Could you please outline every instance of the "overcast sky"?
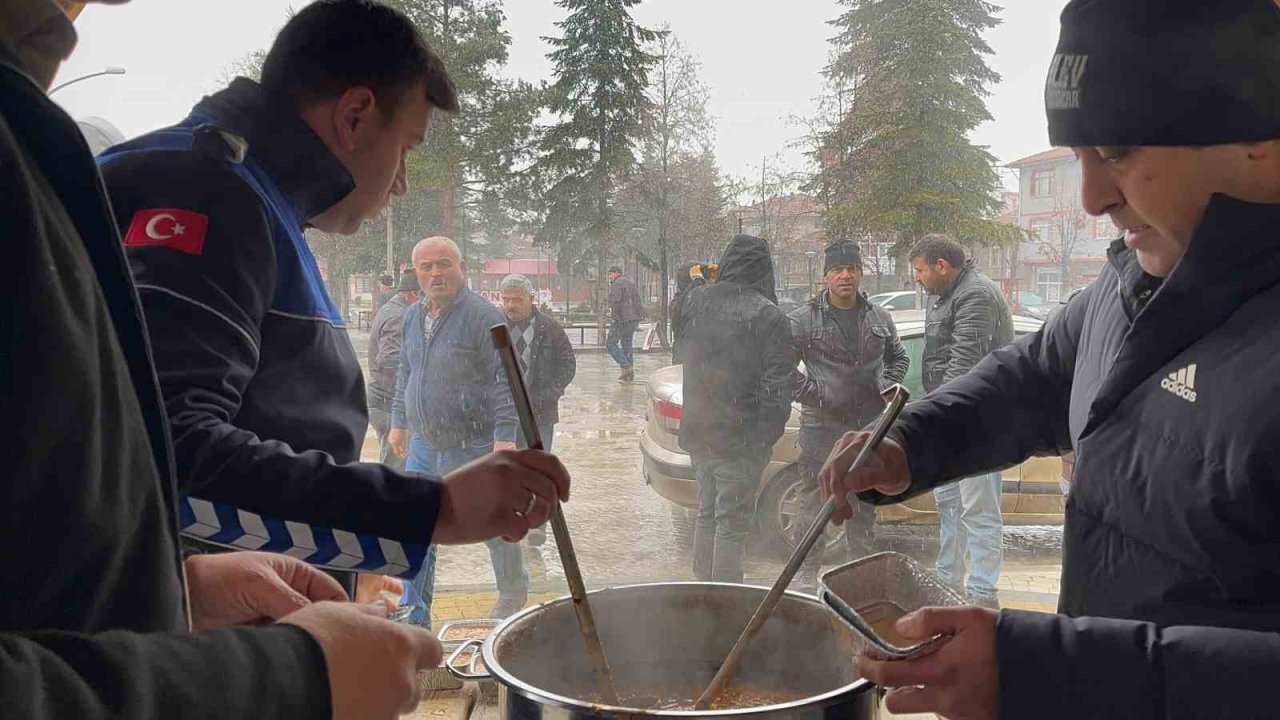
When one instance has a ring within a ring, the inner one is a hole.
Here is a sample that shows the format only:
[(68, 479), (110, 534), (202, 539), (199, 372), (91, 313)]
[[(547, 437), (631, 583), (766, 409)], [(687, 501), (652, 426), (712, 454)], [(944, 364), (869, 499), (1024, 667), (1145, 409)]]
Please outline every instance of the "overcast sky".
[[(795, 167), (801, 162), (796, 150), (787, 150), (788, 141), (800, 133), (787, 118), (810, 113), (823, 85), (819, 72), (827, 62), (831, 29), (827, 22), (840, 14), (835, 0), (647, 0), (634, 10), (637, 20), (653, 28), (665, 22), (702, 64), (702, 78), (710, 90), (709, 108), (717, 123), (716, 149), (721, 166), (733, 176), (758, 176), (762, 158), (782, 153), (784, 163)], [(58, 92), (55, 96), (75, 117), (104, 116), (129, 136), (179, 120), (201, 96), (219, 88), (229, 65), (251, 51), (268, 46), (290, 7), (305, 6), (303, 0), (135, 0), (123, 7), (88, 7), (77, 22), (81, 44), (59, 76), (59, 82), (113, 66), (125, 66), (127, 75), (92, 78)], [(1003, 0), (1002, 24), (987, 35), (994, 53), (989, 62), (1002, 77), (987, 103), (994, 120), (976, 129), (972, 140), (988, 147), (1002, 164), (1047, 148), (1041, 89), (1057, 34), (1057, 15), (1066, 0)], [(559, 34), (553, 23), (565, 15), (551, 0), (507, 0), (508, 28), (514, 40), (507, 74), (533, 80), (548, 79), (551, 68), (541, 36)]]

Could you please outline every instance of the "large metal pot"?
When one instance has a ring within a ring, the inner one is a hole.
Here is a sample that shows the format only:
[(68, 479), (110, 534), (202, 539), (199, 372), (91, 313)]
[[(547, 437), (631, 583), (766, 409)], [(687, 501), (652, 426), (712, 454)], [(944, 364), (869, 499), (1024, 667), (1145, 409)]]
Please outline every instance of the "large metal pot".
[(762, 707), (703, 711), (653, 709), (656, 703), (674, 700), (692, 701), (704, 689), (767, 591), (763, 588), (713, 583), (665, 583), (611, 588), (590, 593), (590, 600), (622, 705), (608, 708), (593, 701), (599, 698), (570, 597), (525, 610), (507, 620), (482, 644), (483, 672), (449, 666), (462, 679), (498, 681), (500, 717), (516, 720), (640, 717), (665, 717), (840, 718), (856, 720), (877, 717), (878, 699), (874, 686), (857, 676), (853, 663), (855, 640), (850, 630), (814, 598), (792, 593), (785, 595), (750, 649), (731, 688), (750, 688), (761, 693), (789, 695), (798, 699)]

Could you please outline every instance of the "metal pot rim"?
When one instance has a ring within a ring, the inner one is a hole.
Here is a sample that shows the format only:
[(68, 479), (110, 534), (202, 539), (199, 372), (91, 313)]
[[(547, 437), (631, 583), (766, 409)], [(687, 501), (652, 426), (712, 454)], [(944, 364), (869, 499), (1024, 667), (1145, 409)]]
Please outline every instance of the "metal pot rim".
[[(484, 640), (482, 654), (487, 672), (511, 691), (538, 703), (570, 710), (659, 717), (677, 717), (742, 716), (835, 705), (842, 698), (852, 692), (864, 691), (873, 687), (870, 681), (861, 677), (849, 684), (815, 696), (775, 705), (708, 711), (686, 710), (662, 710), (624, 707), (585, 702), (541, 690), (511, 675), (496, 657), (496, 644), (514, 623), (549, 606), (571, 603), (573, 598), (567, 595), (526, 608), (506, 619)], [(642, 583), (613, 586), (590, 591), (588, 595), (642, 588), (704, 587), (715, 586), (758, 589), (767, 593), (769, 588), (753, 585), (707, 582), (683, 581), (676, 582)], [(824, 604), (815, 597), (787, 590), (784, 594), (793, 599), (808, 603), (829, 612)]]

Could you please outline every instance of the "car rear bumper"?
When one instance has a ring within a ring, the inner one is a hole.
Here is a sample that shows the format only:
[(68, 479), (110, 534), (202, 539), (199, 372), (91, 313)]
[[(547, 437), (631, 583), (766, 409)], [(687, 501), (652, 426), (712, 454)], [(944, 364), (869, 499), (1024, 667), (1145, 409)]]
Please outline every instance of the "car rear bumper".
[(689, 456), (684, 453), (673, 452), (657, 444), (646, 433), (641, 435), (640, 446), (643, 459), (642, 469), (645, 480), (659, 495), (668, 501), (687, 508), (694, 509), (698, 506), (698, 490)]

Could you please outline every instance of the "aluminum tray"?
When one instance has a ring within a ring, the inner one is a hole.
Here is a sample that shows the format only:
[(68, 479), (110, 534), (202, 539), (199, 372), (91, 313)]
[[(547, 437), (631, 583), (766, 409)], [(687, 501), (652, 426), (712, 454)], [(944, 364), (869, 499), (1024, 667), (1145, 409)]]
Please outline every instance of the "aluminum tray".
[(501, 624), (503, 620), (486, 618), (484, 619), (472, 619), (451, 621), (441, 627), (438, 637), (446, 654), (450, 653), (463, 645), (470, 637), (451, 638), (452, 631), (482, 629), (486, 631), (484, 635), (479, 636), (475, 639), (484, 639)]
[(944, 635), (909, 646), (896, 645), (879, 635), (864, 614), (882, 603), (892, 603), (908, 613), (928, 606), (960, 606), (965, 604), (964, 600), (938, 580), (933, 573), (903, 554), (884, 551), (835, 568), (821, 575), (819, 598), (854, 630), (862, 644), (859, 653), (874, 657), (900, 659), (927, 654), (947, 639)]

